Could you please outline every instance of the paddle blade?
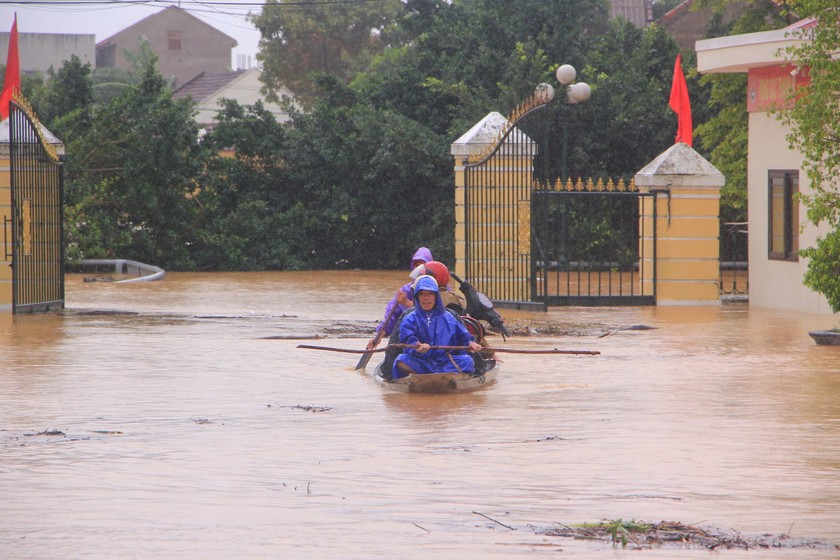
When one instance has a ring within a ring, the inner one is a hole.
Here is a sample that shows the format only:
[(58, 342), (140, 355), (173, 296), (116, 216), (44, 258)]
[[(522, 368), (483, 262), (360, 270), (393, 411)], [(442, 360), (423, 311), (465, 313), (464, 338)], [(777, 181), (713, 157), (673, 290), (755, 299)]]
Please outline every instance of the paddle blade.
[(355, 368), (356, 370), (360, 370), (365, 368), (370, 360), (374, 352), (365, 352), (360, 359)]

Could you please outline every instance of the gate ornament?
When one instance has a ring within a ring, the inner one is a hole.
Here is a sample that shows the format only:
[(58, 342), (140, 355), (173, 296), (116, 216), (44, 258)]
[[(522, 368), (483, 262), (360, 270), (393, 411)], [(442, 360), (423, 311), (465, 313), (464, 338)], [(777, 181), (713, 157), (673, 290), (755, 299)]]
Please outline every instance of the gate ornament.
[[(533, 94), (510, 113), (494, 142), (486, 147), (485, 150), (469, 155), (466, 162), (471, 165), (477, 165), (490, 158), (501, 146), (512, 129), (516, 124), (530, 113), (544, 108), (555, 99), (556, 95), (554, 87), (547, 83), (540, 83), (535, 89)], [(576, 77), (576, 70), (571, 65), (565, 64), (558, 67), (555, 73), (556, 78), (565, 91), (565, 103), (570, 104), (584, 103), (591, 98), (591, 88), (586, 82), (573, 83)]]
[(588, 192), (639, 192), (634, 178), (630, 179), (629, 183), (625, 183), (624, 179), (620, 178), (616, 181), (610, 177), (605, 183), (603, 178), (598, 178), (596, 183), (590, 177), (585, 183), (582, 178), (578, 178), (574, 183), (570, 177), (566, 179), (565, 183), (559, 178), (553, 183), (547, 183), (542, 185), (538, 182), (533, 183), (536, 190), (575, 192), (587, 191)]

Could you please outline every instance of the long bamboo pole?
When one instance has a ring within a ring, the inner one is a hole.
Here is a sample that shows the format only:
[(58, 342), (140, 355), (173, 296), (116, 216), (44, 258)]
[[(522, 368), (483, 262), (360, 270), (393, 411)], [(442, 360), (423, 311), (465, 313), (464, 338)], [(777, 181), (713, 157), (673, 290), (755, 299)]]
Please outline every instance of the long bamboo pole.
[[(600, 351), (588, 350), (563, 350), (555, 348), (551, 349), (522, 349), (483, 347), (481, 353), (491, 353), (495, 352), (508, 353), (533, 354), (556, 354), (579, 355), (599, 355)], [(416, 345), (406, 344), (391, 344), (382, 348), (370, 350), (359, 350), (331, 347), (302, 344), (296, 348), (351, 353), (368, 353), (381, 352), (391, 348), (412, 348)], [(438, 346), (432, 345), (429, 349), (456, 350), (469, 350), (469, 346)]]

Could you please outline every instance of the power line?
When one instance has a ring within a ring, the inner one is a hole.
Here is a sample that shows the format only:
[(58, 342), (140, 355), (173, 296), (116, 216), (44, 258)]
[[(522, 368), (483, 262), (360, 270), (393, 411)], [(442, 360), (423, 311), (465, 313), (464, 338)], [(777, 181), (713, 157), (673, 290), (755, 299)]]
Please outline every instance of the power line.
[[(19, 0), (6, 2), (7, 5), (42, 6), (105, 5), (109, 4), (120, 5), (141, 5), (145, 4), (154, 5), (175, 5), (180, 6), (185, 0)], [(316, 0), (309, 2), (283, 2), (275, 4), (268, 4), (257, 1), (246, 1), (228, 2), (220, 0), (195, 1), (200, 5), (245, 6), (256, 6), (273, 8), (340, 5), (368, 3), (380, 3), (387, 0)]]

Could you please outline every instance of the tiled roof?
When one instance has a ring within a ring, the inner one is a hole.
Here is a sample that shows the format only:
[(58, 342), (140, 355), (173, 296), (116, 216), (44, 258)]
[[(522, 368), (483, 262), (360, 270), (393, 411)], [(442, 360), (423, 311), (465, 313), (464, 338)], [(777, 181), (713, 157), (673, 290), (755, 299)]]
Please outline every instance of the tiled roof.
[(817, 23), (817, 18), (809, 17), (796, 22), (786, 27), (785, 29), (810, 29), (816, 27)]
[(693, 3), (693, 0), (685, 0), (680, 4), (673, 8), (665, 14), (661, 16), (657, 22), (662, 26), (666, 26), (673, 21), (689, 11)]
[(194, 101), (199, 102), (210, 96), (243, 74), (246, 70), (238, 70), (229, 72), (213, 73), (203, 72), (197, 76), (176, 89), (173, 93), (173, 97), (176, 99), (191, 97)]

